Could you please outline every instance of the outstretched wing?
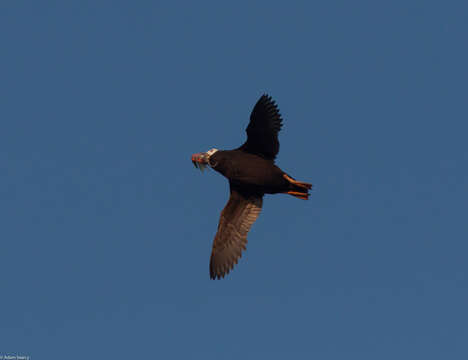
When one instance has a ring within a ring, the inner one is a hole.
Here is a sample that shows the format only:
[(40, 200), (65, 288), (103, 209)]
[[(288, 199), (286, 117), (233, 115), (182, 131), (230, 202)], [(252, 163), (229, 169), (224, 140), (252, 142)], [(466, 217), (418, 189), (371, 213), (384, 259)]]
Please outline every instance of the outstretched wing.
[(282, 119), (277, 106), (270, 96), (263, 94), (256, 104), (250, 116), (250, 123), (246, 129), (247, 135), (247, 141), (238, 149), (254, 154), (259, 155), (267, 159), (274, 160), (279, 151), (278, 133), (282, 126)]
[(214, 239), (210, 262), (210, 279), (222, 278), (230, 272), (241, 256), (242, 250), (246, 250), (247, 239), (247, 235), (252, 225), (256, 220), (262, 208), (262, 195), (243, 194), (231, 185), (231, 193), (228, 202), (221, 213), (217, 232)]

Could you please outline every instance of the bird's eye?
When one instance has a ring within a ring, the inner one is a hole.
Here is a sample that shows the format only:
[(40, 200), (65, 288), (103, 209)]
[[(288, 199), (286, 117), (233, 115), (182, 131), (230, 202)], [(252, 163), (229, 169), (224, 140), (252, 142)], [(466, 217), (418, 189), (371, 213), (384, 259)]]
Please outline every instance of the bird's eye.
[(213, 168), (217, 166), (218, 162), (213, 159), (210, 157), (209, 160), (209, 165)]

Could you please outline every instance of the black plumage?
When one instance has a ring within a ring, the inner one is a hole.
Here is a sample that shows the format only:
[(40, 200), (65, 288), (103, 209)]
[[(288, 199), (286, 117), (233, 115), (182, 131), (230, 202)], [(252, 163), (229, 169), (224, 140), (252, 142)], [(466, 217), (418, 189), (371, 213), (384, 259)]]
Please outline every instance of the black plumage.
[(213, 149), (205, 153), (192, 154), (192, 161), (198, 167), (209, 166), (226, 177), (229, 181), (230, 189), (230, 197), (221, 214), (217, 232), (214, 240), (210, 262), (210, 275), (212, 279), (221, 278), (230, 272), (241, 256), (242, 251), (246, 249), (248, 232), (260, 213), (264, 194), (270, 194), (283, 193), (292, 195), (301, 199), (308, 199), (312, 184), (296, 181), (273, 163), (279, 150), (278, 134), (282, 126), (282, 119), (277, 106), (270, 96), (265, 94), (257, 102), (251, 114), (249, 124), (246, 129), (247, 139), (245, 143), (237, 149), (224, 151)]
[(279, 145), (278, 134), (282, 126), (282, 119), (277, 106), (270, 96), (264, 94), (256, 103), (250, 117), (250, 122), (246, 129), (247, 137), (247, 141), (238, 149), (246, 152), (264, 157), (266, 159), (274, 160), (279, 151)]

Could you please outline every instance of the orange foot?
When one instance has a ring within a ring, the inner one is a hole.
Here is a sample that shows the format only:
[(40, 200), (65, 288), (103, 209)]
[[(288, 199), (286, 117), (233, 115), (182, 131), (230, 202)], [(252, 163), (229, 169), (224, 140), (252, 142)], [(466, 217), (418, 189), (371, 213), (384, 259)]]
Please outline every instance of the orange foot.
[(312, 184), (304, 182), (297, 181), (293, 179), (286, 174), (283, 174), (283, 177), (289, 182), (293, 184), (306, 189), (310, 189), (312, 188)]
[(292, 195), (296, 197), (304, 200), (308, 200), (308, 198), (309, 194), (307, 193), (297, 192), (293, 191), (289, 191), (285, 193), (291, 195)]

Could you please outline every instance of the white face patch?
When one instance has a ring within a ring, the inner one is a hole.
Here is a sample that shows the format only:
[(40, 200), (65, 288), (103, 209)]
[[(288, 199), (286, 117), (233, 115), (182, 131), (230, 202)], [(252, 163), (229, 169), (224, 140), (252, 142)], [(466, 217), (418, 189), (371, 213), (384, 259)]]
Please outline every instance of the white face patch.
[(218, 149), (214, 148), (206, 152), (206, 153), (208, 156), (208, 163), (210, 167), (214, 167), (218, 164), (216, 163), (212, 163), (210, 159), (212, 155), (218, 151)]
[(215, 148), (213, 148), (206, 152), (207, 155), (210, 156), (217, 152), (219, 150)]

